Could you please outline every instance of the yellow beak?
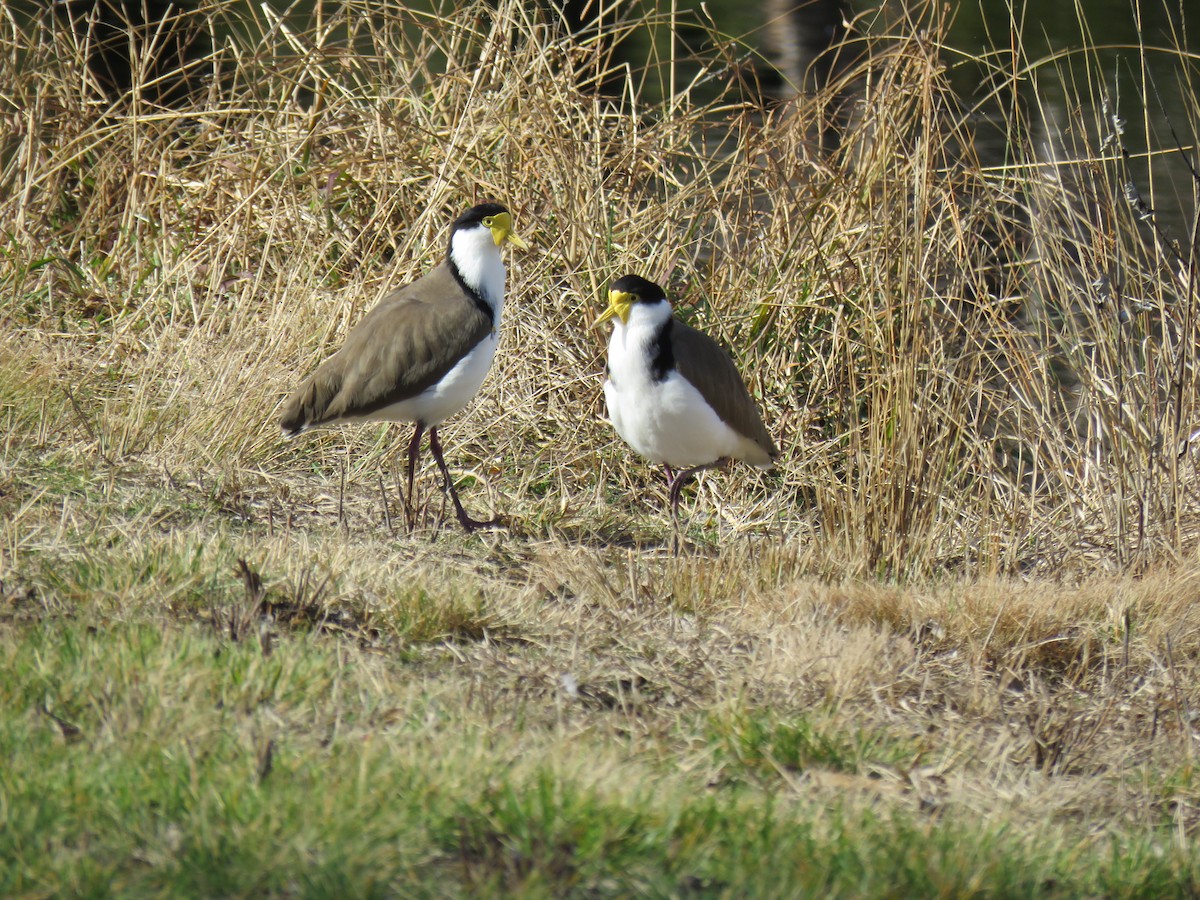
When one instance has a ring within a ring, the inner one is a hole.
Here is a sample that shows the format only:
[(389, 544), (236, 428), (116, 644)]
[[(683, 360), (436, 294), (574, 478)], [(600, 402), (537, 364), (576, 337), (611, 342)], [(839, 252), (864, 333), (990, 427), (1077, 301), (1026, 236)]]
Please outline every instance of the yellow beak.
[(633, 294), (617, 291), (609, 291), (609, 306), (594, 323), (592, 327), (598, 327), (615, 316), (620, 318), (623, 323), (627, 323), (633, 300)]
[(494, 215), (489, 226), (496, 246), (501, 246), (507, 241), (511, 243), (516, 247), (523, 250), (528, 250), (528, 245), (514, 232), (510, 213), (505, 212)]

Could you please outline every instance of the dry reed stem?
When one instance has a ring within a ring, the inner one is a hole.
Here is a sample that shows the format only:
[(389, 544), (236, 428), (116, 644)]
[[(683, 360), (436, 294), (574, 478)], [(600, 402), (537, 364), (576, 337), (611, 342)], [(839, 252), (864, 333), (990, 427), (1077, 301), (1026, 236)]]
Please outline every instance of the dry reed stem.
[[(633, 74), (677, 87), (660, 105), (629, 91), (605, 98), (594, 87), (617, 67), (597, 40), (576, 40), (517, 3), (422, 14), (387, 5), (360, 17), (357, 6), (310, 25), (270, 20), (224, 36), (197, 66), (212, 76), (187, 109), (102, 101), (88, 86), (83, 46), (48, 14), (20, 30), (10, 16), (0, 27), (0, 67), (4, 67), (6, 162), (0, 181), (7, 372), (42, 372), (11, 391), (63, 416), (38, 427), (82, 457), (305, 494), (331, 489), (345, 460), (348, 484), (369, 492), (392, 461), (397, 435), (376, 427), (346, 428), (287, 445), (279, 439), (274, 414), (280, 398), (392, 284), (417, 276), (442, 254), (446, 221), (467, 203), (490, 196), (508, 201), (534, 250), (511, 258), (511, 299), (497, 365), (477, 403), (448, 426), (457, 468), (476, 477), (478, 499), (514, 512), (530, 534), (582, 529), (598, 540), (661, 530), (661, 485), (603, 423), (598, 387), (603, 336), (587, 329), (610, 277), (631, 270), (668, 283), (683, 315), (731, 345), (785, 452), (774, 476), (738, 470), (707, 479), (690, 506), (694, 531), (725, 541), (756, 533), (804, 546), (817, 572), (858, 574), (1001, 573), (1140, 567), (1191, 556), (1198, 536), (1194, 467), (1194, 286), (1120, 204), (1123, 171), (1091, 137), (1047, 161), (1021, 121), (1010, 122), (1012, 167), (985, 166), (977, 157), (967, 116), (948, 88), (936, 17), (871, 42), (871, 57), (829, 90), (862, 97), (836, 157), (814, 151), (823, 99), (766, 113), (730, 91), (700, 94), (683, 63)], [(1119, 294), (1105, 306), (1093, 285), (1119, 260)], [(716, 37), (704, 88), (738, 48)], [(199, 14), (215, 34), (230, 8), (218, 2)], [(298, 85), (312, 89), (311, 106), (293, 101)]]

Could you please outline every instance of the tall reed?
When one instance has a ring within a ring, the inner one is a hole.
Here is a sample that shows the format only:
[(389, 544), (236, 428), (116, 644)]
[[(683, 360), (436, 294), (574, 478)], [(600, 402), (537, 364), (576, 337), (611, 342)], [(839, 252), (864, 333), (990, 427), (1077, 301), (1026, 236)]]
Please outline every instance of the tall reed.
[[(655, 516), (653, 477), (599, 418), (603, 336), (588, 329), (608, 279), (631, 270), (668, 284), (681, 314), (731, 345), (784, 450), (776, 475), (719, 475), (723, 539), (761, 532), (803, 548), (815, 571), (884, 575), (1136, 568), (1194, 553), (1197, 545), (1195, 235), (1172, 244), (1136, 188), (1161, 160), (1125, 153), (1121, 128), (1148, 127), (1116, 106), (1097, 66), (1081, 85), (1015, 48), (974, 59), (1004, 95), (1034, 101), (967, 108), (950, 87), (945, 23), (934, 8), (851, 37), (856, 65), (822, 93), (772, 107), (742, 88), (754, 54), (696, 15), (686, 23), (706, 34), (704, 53), (682, 57), (662, 37), (684, 20), (680, 13), (606, 12), (600, 29), (572, 37), (553, 17), (508, 0), (419, 11), (398, 3), (349, 1), (301, 22), (232, 0), (211, 0), (191, 20), (211, 38), (212, 52), (191, 63), (191, 99), (169, 108), (155, 105), (140, 67), (126, 96), (104, 96), (87, 71), (87, 39), (46, 11), (27, 22), (0, 5), (0, 234), (0, 296), (6, 380), (57, 418), (36, 428), (57, 451), (109, 463), (221, 474), (283, 492), (306, 472), (368, 483), (393, 452), (394, 435), (377, 427), (350, 428), (285, 445), (274, 422), (281, 397), (391, 285), (425, 271), (443, 252), (446, 222), (469, 202), (501, 197), (536, 249), (511, 261), (511, 299), (498, 363), (479, 400), (453, 425), (463, 464), (537, 529), (624, 513)], [(647, 28), (660, 37), (645, 68), (616, 61), (612, 40)], [(1006, 159), (984, 160), (974, 130), (982, 114), (1005, 136)], [(1028, 87), (1056, 76), (1069, 100), (1052, 111)], [(821, 149), (818, 138), (849, 96), (837, 150)], [(12, 399), (8, 420), (35, 435)]]

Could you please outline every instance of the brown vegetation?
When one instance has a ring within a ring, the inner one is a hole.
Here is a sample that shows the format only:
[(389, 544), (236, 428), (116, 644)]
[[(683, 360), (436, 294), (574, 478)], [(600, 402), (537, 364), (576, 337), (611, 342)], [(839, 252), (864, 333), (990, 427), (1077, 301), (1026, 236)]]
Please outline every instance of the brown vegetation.
[[(1027, 119), (1009, 120), (1009, 163), (985, 166), (946, 79), (936, 22), (879, 41), (831, 95), (863, 97), (837, 155), (816, 152), (821, 102), (765, 110), (725, 87), (743, 49), (715, 36), (711, 57), (632, 71), (627, 92), (598, 95), (617, 65), (596, 40), (577, 41), (514, 2), (433, 16), (375, 2), (300, 29), (262, 20), (260, 34), (222, 33), (201, 65), (210, 76), (185, 109), (105, 100), (90, 86), (81, 50), (47, 18), (35, 29), (0, 18), (0, 234), (0, 423), (0, 623), (73, 611), (115, 620), (143, 614), (214, 622), (218, 633), (324, 628), (399, 663), (385, 675), (455, 708), (469, 727), (508, 731), (514, 759), (532, 747), (599, 774), (671, 760), (684, 793), (739, 779), (797, 795), (898, 803), (920, 815), (952, 809), (1087, 835), (1091, 829), (1195, 828), (1194, 711), (1199, 708), (1195, 554), (1200, 527), (1196, 472), (1196, 282), (1192, 248), (1172, 245), (1126, 202), (1122, 187), (1155, 161), (1124, 156), (1110, 120), (1071, 121), (1085, 157), (1047, 160)], [(389, 287), (434, 265), (453, 214), (482, 198), (504, 199), (532, 251), (510, 256), (510, 296), (498, 360), (477, 401), (448, 425), (467, 502), (512, 516), (510, 532), (466, 538), (448, 530), (434, 472), (423, 474), (423, 523), (414, 534), (395, 534), (397, 429), (349, 426), (284, 443), (276, 419), (285, 393)], [(608, 280), (630, 270), (668, 285), (683, 315), (732, 347), (783, 453), (774, 474), (741, 468), (703, 478), (689, 507), (691, 551), (671, 559), (664, 482), (601, 421), (602, 335), (588, 329)], [(998, 84), (1037, 77), (1029, 59), (986, 59)], [(800, 718), (836, 737), (790, 758)], [(635, 85), (649, 78), (667, 89), (662, 103), (640, 100)], [(215, 33), (232, 6), (209, 4)]]

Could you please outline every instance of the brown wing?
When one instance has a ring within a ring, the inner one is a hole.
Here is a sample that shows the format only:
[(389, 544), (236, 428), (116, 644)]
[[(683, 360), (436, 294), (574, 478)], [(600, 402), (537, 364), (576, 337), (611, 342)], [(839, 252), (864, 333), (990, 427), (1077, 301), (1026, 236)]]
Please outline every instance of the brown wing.
[(732, 359), (726, 351), (707, 335), (674, 319), (670, 334), (674, 359), (678, 370), (700, 393), (725, 423), (760, 446), (773, 458), (778, 455), (778, 451), (760, 416), (757, 405), (751, 397)]
[(344, 346), (324, 363), (290, 397), (281, 416), (281, 428), (291, 433), (341, 419), (360, 417), (422, 393), (445, 376), (460, 358), (492, 331), (492, 320), (463, 290), (444, 263), (421, 278), (385, 296), (349, 333)]

